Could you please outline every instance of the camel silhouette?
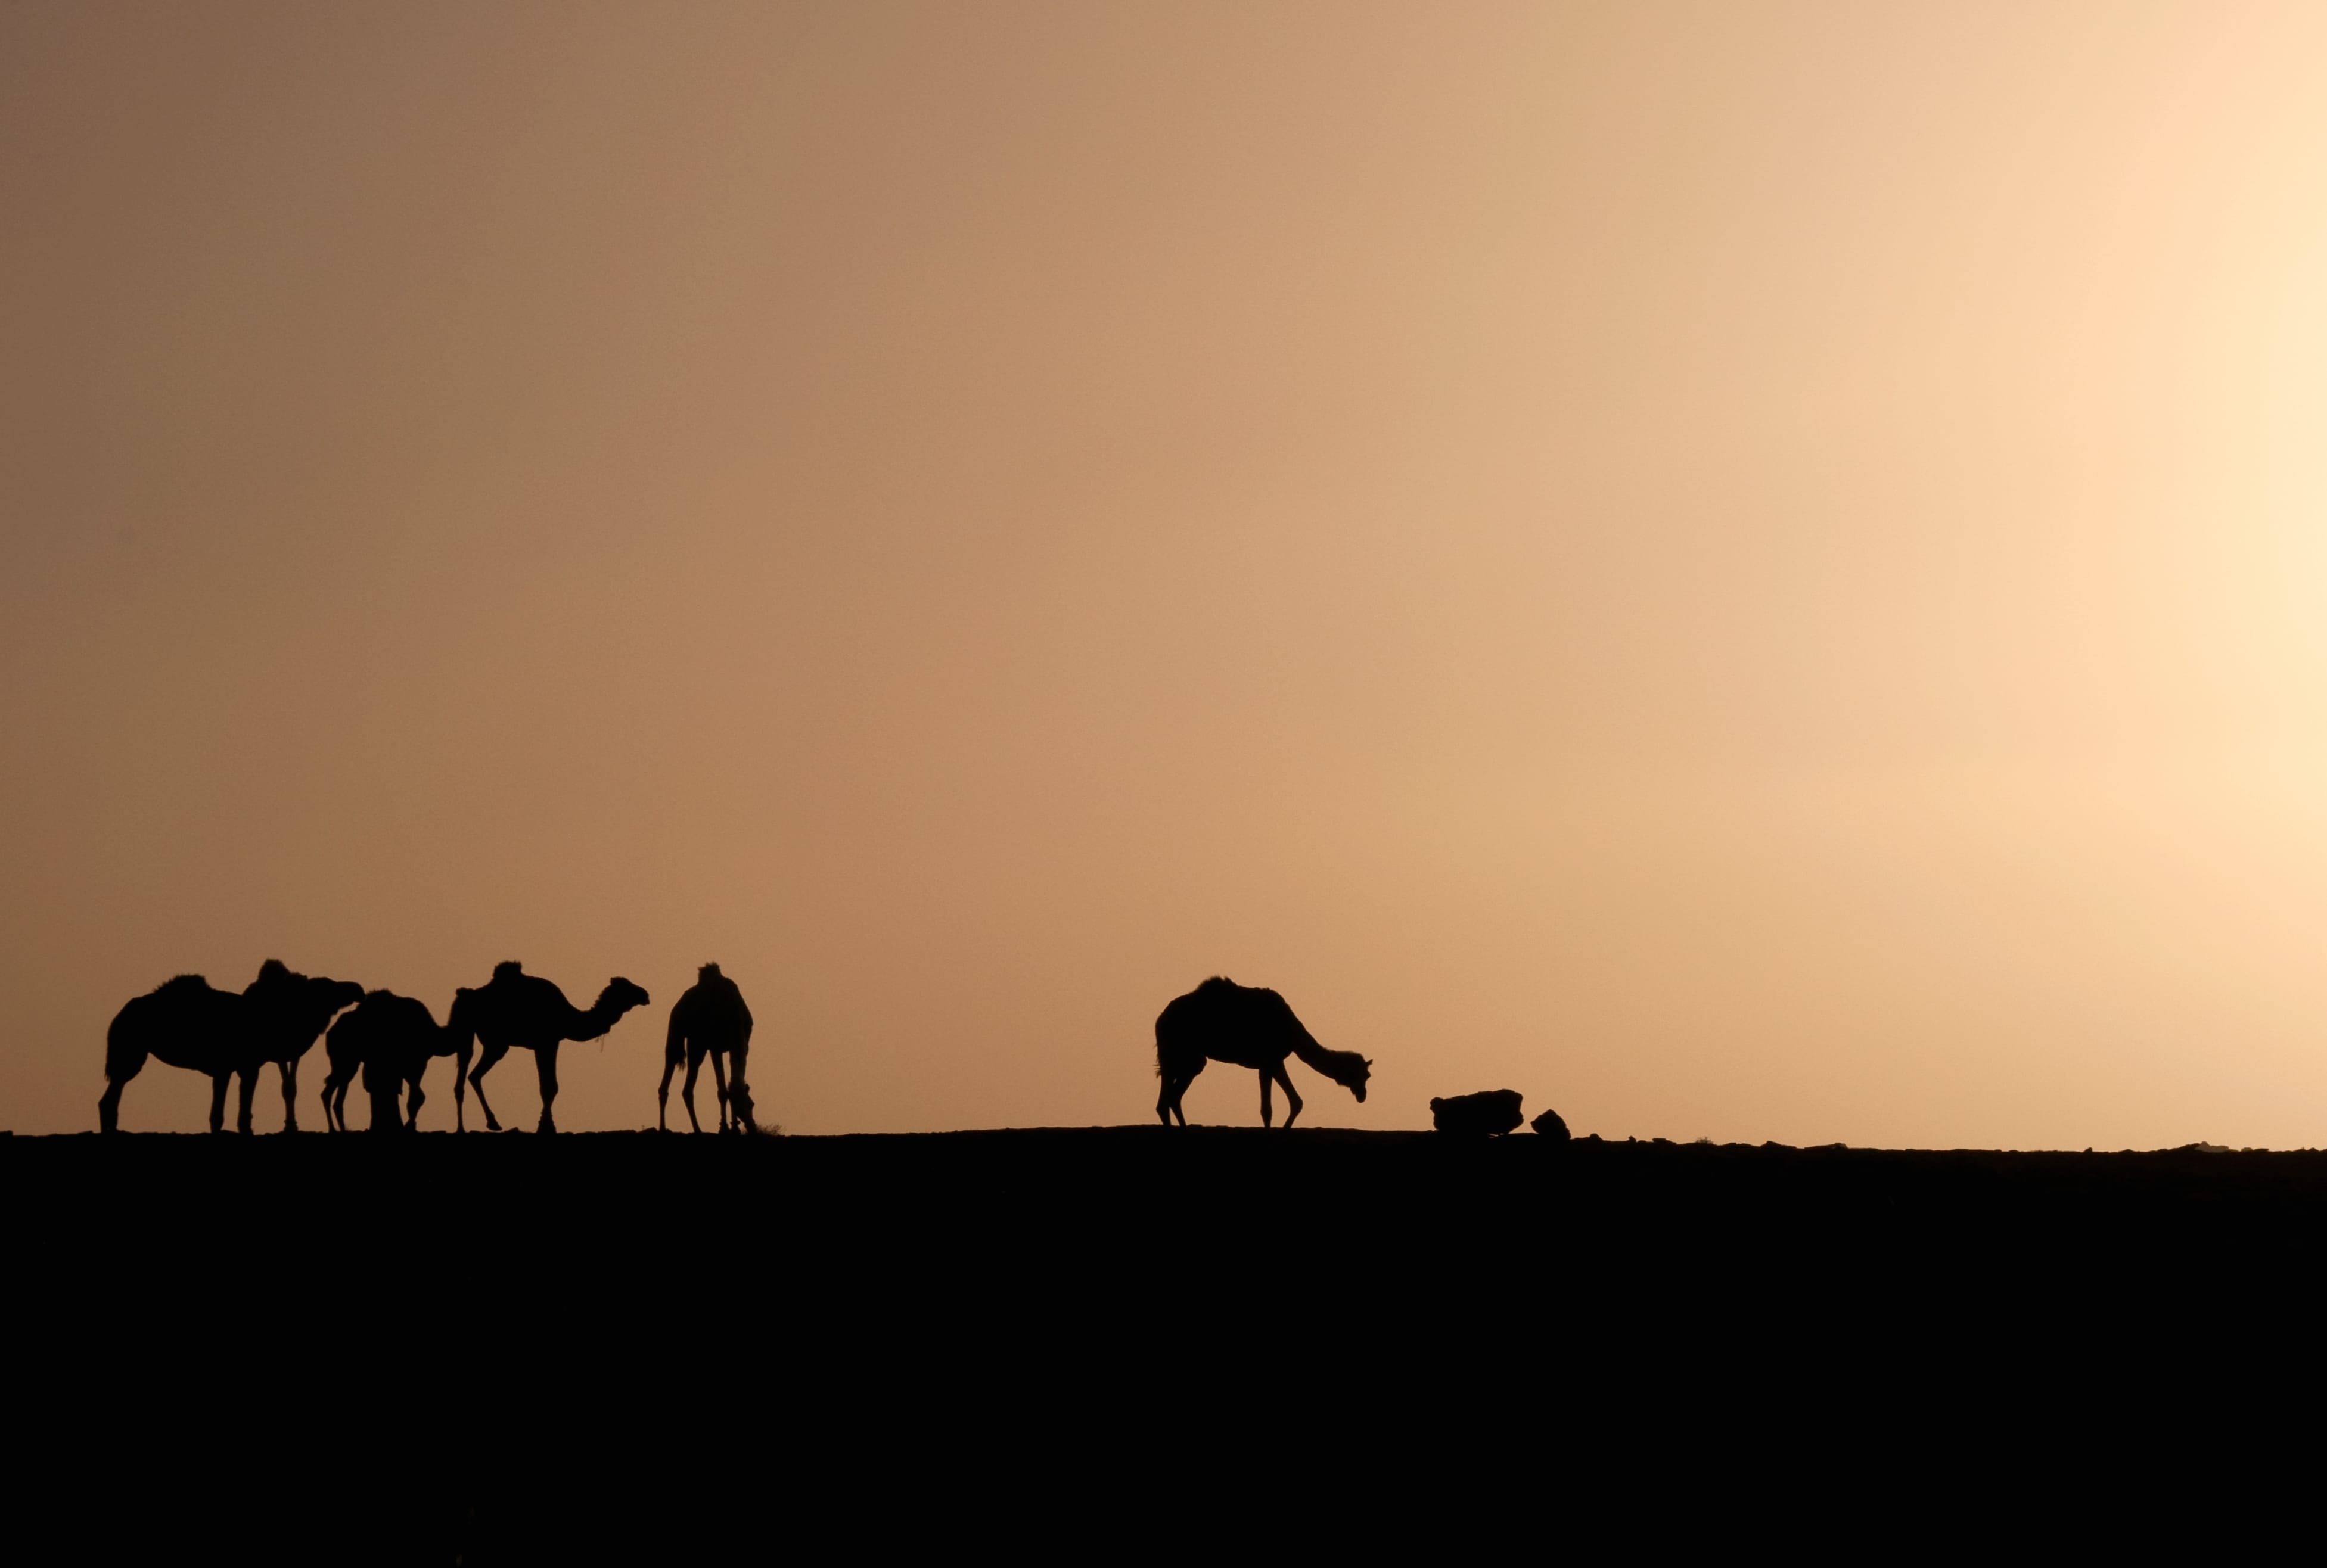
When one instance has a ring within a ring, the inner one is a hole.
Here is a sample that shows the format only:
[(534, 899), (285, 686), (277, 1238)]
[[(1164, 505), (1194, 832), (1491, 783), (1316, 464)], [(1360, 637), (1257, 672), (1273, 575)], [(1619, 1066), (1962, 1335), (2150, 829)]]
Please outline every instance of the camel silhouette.
[(1355, 1052), (1329, 1050), (1317, 1043), (1278, 993), (1266, 988), (1246, 987), (1217, 975), (1169, 1003), (1156, 1020), (1157, 1071), (1163, 1086), (1156, 1110), (1164, 1125), (1187, 1125), (1182, 1105), (1184, 1093), (1210, 1059), (1255, 1069), (1259, 1074), (1263, 1126), (1273, 1125), (1272, 1084), (1284, 1087), (1289, 1106), (1285, 1126), (1291, 1127), (1304, 1105), (1285, 1069), (1287, 1055), (1296, 1055), (1309, 1067), (1349, 1089), (1360, 1103), (1365, 1101), (1371, 1061)]
[[(687, 1069), (681, 1093), (693, 1131), (701, 1132), (694, 1097), (701, 1065), (709, 1057), (718, 1097), (720, 1133), (756, 1131), (744, 1074), (753, 1020), (737, 985), (724, 975), (716, 962), (700, 966), (697, 983), (680, 996), (670, 1013), (662, 1077), (658, 1089), (659, 1130), (667, 1130), (667, 1106), (670, 1079), (682, 1059)], [(724, 1067), (732, 1058), (732, 1077)]]
[[(325, 1042), (330, 1069), (322, 1093), (327, 1125), (336, 1131), (347, 1131), (344, 1106), (349, 1090), (360, 1071), (372, 1105), (372, 1131), (416, 1130), (416, 1115), (425, 1098), (422, 1081), (431, 1059), (446, 1055), (455, 1056), (456, 1131), (464, 1131), (465, 1076), (469, 1063), (468, 1041), (436, 1023), (425, 1003), (382, 989), (368, 994), (332, 1025)], [(396, 1098), (408, 1087), (408, 1105), (399, 1112)]]
[[(264, 962), (257, 980), (243, 993), (251, 1008), (251, 1023), (263, 1059), (278, 1064), (285, 1106), (285, 1132), (297, 1132), (295, 1104), (299, 1059), (321, 1038), (336, 1013), (361, 999), (365, 990), (360, 984), (298, 975), (277, 960)], [(241, 1129), (248, 1132), (249, 1081), (244, 1080)]]
[(482, 1055), (466, 1077), (478, 1095), (489, 1131), (501, 1130), (485, 1093), (483, 1077), (511, 1048), (526, 1048), (535, 1055), (542, 1100), (538, 1133), (555, 1133), (553, 1108), (557, 1091), (556, 1059), (560, 1043), (600, 1039), (631, 1009), (649, 1003), (649, 993), (621, 975), (610, 980), (590, 1010), (575, 1009), (556, 985), (545, 978), (526, 975), (515, 960), (498, 964), (486, 986), (458, 992), (447, 1024), (463, 1058), (472, 1040), (482, 1046)]
[(107, 1086), (98, 1106), (101, 1132), (117, 1132), (121, 1093), (150, 1059), (210, 1077), (213, 1089), (209, 1125), (214, 1134), (223, 1129), (225, 1096), (229, 1080), (239, 1076), (238, 1130), (251, 1133), (253, 1097), (258, 1072), (269, 1061), (279, 1066), (286, 1103), (285, 1131), (296, 1131), (294, 1100), (297, 1062), (339, 1010), (361, 997), (362, 987), (353, 983), (303, 975), (269, 958), (252, 985), (240, 994), (219, 991), (200, 975), (179, 975), (123, 1006), (108, 1028), (106, 1066)]

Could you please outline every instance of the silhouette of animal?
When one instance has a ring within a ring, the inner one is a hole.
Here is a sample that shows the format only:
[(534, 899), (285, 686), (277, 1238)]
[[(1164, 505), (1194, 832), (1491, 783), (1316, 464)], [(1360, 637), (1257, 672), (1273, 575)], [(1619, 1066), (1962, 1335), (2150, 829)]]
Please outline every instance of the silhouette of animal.
[(1187, 1125), (1182, 1104), (1186, 1090), (1210, 1060), (1255, 1069), (1259, 1074), (1263, 1126), (1273, 1125), (1272, 1084), (1283, 1087), (1289, 1105), (1285, 1126), (1291, 1127), (1304, 1106), (1285, 1069), (1288, 1054), (1350, 1090), (1360, 1103), (1365, 1101), (1371, 1061), (1355, 1052), (1329, 1050), (1317, 1042), (1276, 991), (1247, 986), (1217, 975), (1169, 1003), (1156, 1020), (1157, 1073), (1163, 1083), (1156, 1110), (1164, 1125)]
[(107, 1086), (98, 1106), (101, 1132), (117, 1132), (121, 1095), (149, 1058), (210, 1077), (213, 1089), (209, 1125), (214, 1134), (223, 1129), (225, 1096), (229, 1080), (239, 1076), (238, 1129), (251, 1132), (253, 1097), (260, 1068), (274, 1061), (281, 1072), (286, 1101), (286, 1131), (297, 1130), (291, 1106), (298, 1059), (322, 1031), (337, 1011), (361, 997), (362, 988), (355, 984), (299, 975), (269, 958), (252, 985), (240, 994), (219, 991), (200, 975), (179, 975), (123, 1006), (108, 1028), (106, 1066)]
[(1509, 1134), (1523, 1124), (1522, 1097), (1517, 1090), (1502, 1089), (1432, 1099), (1429, 1103), (1435, 1129), (1441, 1133), (1471, 1136), (1492, 1136)]
[[(243, 994), (251, 1003), (251, 1023), (263, 1059), (278, 1064), (285, 1106), (285, 1132), (297, 1132), (295, 1108), (297, 1069), (300, 1059), (322, 1034), (337, 1012), (360, 1001), (365, 989), (359, 984), (297, 975), (276, 959), (264, 963), (257, 977)], [(249, 1084), (246, 1080), (241, 1125), (248, 1132)]]
[(1556, 1142), (1564, 1143), (1571, 1140), (1570, 1129), (1556, 1110), (1547, 1108), (1529, 1124), (1537, 1134)]
[[(348, 1092), (360, 1072), (372, 1104), (372, 1130), (416, 1129), (416, 1115), (425, 1098), (422, 1082), (429, 1061), (436, 1056), (455, 1055), (456, 1130), (464, 1130), (465, 1075), (469, 1065), (468, 1042), (437, 1023), (425, 1003), (381, 989), (370, 992), (332, 1025), (325, 1042), (330, 1069), (322, 1091), (327, 1125), (336, 1131), (347, 1131), (344, 1106)], [(399, 1092), (408, 1087), (408, 1104), (400, 1113), (395, 1105)]]
[[(736, 984), (724, 975), (716, 963), (706, 963), (699, 967), (697, 983), (679, 997), (670, 1013), (662, 1077), (658, 1091), (659, 1130), (667, 1130), (667, 1106), (670, 1078), (683, 1058), (687, 1069), (681, 1092), (693, 1131), (701, 1132), (694, 1097), (701, 1065), (709, 1057), (718, 1097), (721, 1133), (755, 1131), (744, 1074), (753, 1020)], [(732, 1075), (722, 1066), (732, 1063)]]
[(518, 962), (499, 963), (486, 986), (458, 992), (446, 1025), (463, 1051), (472, 1039), (482, 1047), (481, 1057), (465, 1077), (479, 1097), (489, 1131), (501, 1130), (483, 1088), (484, 1075), (512, 1048), (526, 1048), (534, 1053), (543, 1101), (537, 1132), (555, 1133), (553, 1103), (557, 1093), (556, 1061), (559, 1044), (603, 1038), (627, 1011), (649, 1003), (649, 993), (623, 976), (612, 978), (589, 1010), (575, 1009), (556, 985), (545, 978), (526, 975)]

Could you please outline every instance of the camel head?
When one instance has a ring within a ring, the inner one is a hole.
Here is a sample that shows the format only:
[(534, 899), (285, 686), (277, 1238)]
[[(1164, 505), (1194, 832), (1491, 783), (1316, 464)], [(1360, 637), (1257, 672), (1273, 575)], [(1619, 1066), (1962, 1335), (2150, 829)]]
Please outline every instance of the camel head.
[(593, 1013), (607, 1016), (610, 1022), (634, 1008), (647, 1005), (650, 999), (646, 989), (625, 978), (618, 975), (609, 981), (591, 1010)]
[(1353, 1051), (1327, 1051), (1326, 1074), (1350, 1091), (1357, 1101), (1361, 1104), (1366, 1100), (1372, 1061)]
[(307, 981), (307, 994), (311, 1003), (327, 1017), (360, 1001), (365, 994), (365, 988), (356, 982), (333, 980), (324, 977), (313, 977)]
[(365, 988), (357, 983), (297, 974), (278, 960), (270, 958), (264, 963), (257, 978), (244, 993), (266, 1010), (266, 1014), (294, 1033), (304, 1029), (311, 1039), (335, 1013), (362, 999)]

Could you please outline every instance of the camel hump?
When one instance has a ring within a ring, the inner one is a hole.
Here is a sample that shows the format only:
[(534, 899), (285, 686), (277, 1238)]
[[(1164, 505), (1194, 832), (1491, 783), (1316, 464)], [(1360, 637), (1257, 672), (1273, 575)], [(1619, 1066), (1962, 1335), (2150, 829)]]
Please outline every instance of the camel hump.
[(259, 981), (281, 980), (292, 977), (292, 972), (280, 959), (269, 958), (262, 963), (257, 977)]
[(1290, 1017), (1290, 1009), (1279, 994), (1268, 988), (1242, 985), (1229, 978), (1218, 975), (1206, 979), (1190, 992), (1168, 1005), (1165, 1013), (1209, 1018), (1241, 1017), (1249, 1018), (1277, 1012)]
[(523, 974), (521, 963), (514, 960), (507, 960), (497, 963), (492, 972), (492, 979), (500, 980), (521, 977)]
[(1243, 985), (1225, 976), (1214, 976), (1205, 981), (1191, 994), (1204, 1004), (1238, 1006), (1251, 1009), (1257, 1013), (1281, 1013), (1289, 1017), (1292, 1012), (1281, 994), (1269, 987)]
[(437, 1027), (433, 1013), (424, 1001), (385, 991), (370, 993), (366, 1001), (372, 1002), (382, 1011), (397, 1018), (407, 1028), (434, 1030)]

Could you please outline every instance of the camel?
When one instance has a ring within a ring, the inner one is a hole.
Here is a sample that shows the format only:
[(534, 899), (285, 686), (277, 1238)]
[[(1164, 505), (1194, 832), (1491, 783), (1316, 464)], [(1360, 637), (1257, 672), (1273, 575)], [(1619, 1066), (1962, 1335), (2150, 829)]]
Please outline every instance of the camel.
[[(285, 1107), (285, 1132), (297, 1133), (295, 1109), (298, 1060), (322, 1035), (337, 1012), (360, 1001), (365, 991), (360, 984), (297, 975), (278, 961), (271, 959), (263, 964), (257, 978), (243, 994), (251, 1004), (251, 1020), (263, 1059), (278, 1065)], [(240, 1130), (248, 1131), (249, 1081), (246, 1078)]]
[[(456, 1131), (464, 1131), (465, 1076), (469, 1064), (468, 1041), (455, 1039), (449, 1028), (438, 1026), (425, 1003), (380, 989), (370, 993), (333, 1023), (325, 1041), (331, 1068), (322, 1091), (327, 1126), (346, 1132), (345, 1098), (360, 1069), (372, 1105), (373, 1131), (416, 1130), (418, 1112), (425, 1098), (422, 1081), (429, 1061), (438, 1056), (455, 1055)], [(408, 1085), (408, 1105), (399, 1113), (395, 1100)]]
[(1360, 1103), (1365, 1101), (1371, 1061), (1355, 1052), (1329, 1050), (1317, 1043), (1277, 992), (1265, 988), (1246, 987), (1217, 975), (1169, 1003), (1156, 1020), (1157, 1070), (1163, 1085), (1156, 1110), (1164, 1125), (1187, 1125), (1181, 1100), (1209, 1059), (1255, 1069), (1259, 1074), (1263, 1126), (1273, 1125), (1272, 1084), (1284, 1087), (1289, 1106), (1285, 1125), (1289, 1129), (1304, 1106), (1285, 1068), (1287, 1055), (1296, 1055), (1309, 1067), (1349, 1089)]
[[(736, 984), (724, 975), (716, 963), (706, 963), (699, 967), (697, 983), (680, 997), (670, 1013), (662, 1077), (658, 1089), (659, 1129), (667, 1131), (667, 1104), (671, 1076), (683, 1058), (687, 1069), (681, 1093), (694, 1133), (700, 1133), (694, 1096), (703, 1061), (709, 1057), (718, 1097), (720, 1133), (756, 1131), (744, 1073), (753, 1020)], [(732, 1056), (732, 1078), (722, 1064)]]
[(273, 1061), (281, 1072), (286, 1102), (285, 1131), (297, 1130), (292, 1102), (298, 1060), (339, 1010), (362, 996), (362, 987), (353, 983), (301, 975), (269, 958), (250, 987), (238, 994), (217, 990), (201, 975), (180, 975), (124, 1005), (108, 1028), (106, 1066), (107, 1086), (98, 1106), (102, 1133), (117, 1132), (121, 1094), (149, 1059), (205, 1074), (213, 1081), (209, 1130), (222, 1132), (228, 1081), (240, 1076), (238, 1131), (251, 1133), (253, 1098), (259, 1069)]
[(559, 1044), (603, 1038), (627, 1011), (649, 1003), (647, 991), (620, 975), (610, 980), (590, 1010), (575, 1009), (556, 985), (544, 978), (526, 975), (518, 962), (507, 961), (497, 965), (487, 985), (458, 993), (446, 1026), (464, 1054), (472, 1039), (483, 1046), (481, 1058), (467, 1075), (467, 1083), (476, 1089), (489, 1131), (501, 1130), (483, 1089), (483, 1076), (514, 1046), (530, 1050), (535, 1055), (543, 1106), (537, 1132), (555, 1133), (553, 1108), (557, 1091), (556, 1059)]

